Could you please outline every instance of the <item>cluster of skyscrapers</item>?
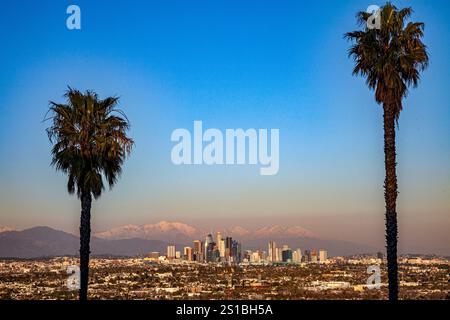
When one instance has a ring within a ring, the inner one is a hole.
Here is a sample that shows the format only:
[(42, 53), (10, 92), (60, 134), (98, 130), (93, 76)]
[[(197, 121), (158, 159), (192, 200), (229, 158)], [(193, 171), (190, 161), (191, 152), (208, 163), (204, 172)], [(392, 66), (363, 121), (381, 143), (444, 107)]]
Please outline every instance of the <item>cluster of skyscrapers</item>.
[(222, 238), (221, 232), (217, 232), (215, 240), (211, 234), (207, 235), (204, 241), (196, 240), (193, 243), (193, 247), (184, 247), (183, 256), (180, 251), (176, 251), (175, 245), (169, 245), (167, 248), (167, 257), (169, 260), (178, 259), (184, 259), (188, 261), (205, 262), (225, 262), (235, 264), (240, 263), (242, 255), (241, 252), (241, 244), (230, 237)]
[(314, 249), (306, 250), (297, 249), (293, 250), (287, 245), (283, 245), (279, 248), (274, 240), (269, 242), (267, 251), (257, 250), (253, 251), (249, 250), (242, 252), (242, 248), (241, 243), (234, 240), (230, 237), (223, 238), (220, 232), (217, 232), (215, 239), (211, 233), (206, 236), (204, 241), (199, 240), (195, 240), (192, 247), (184, 247), (183, 252), (177, 251), (175, 245), (169, 245), (167, 248), (167, 256), (159, 257), (159, 252), (154, 252), (150, 253), (150, 258), (157, 259), (163, 258), (170, 261), (175, 260), (182, 260), (196, 262), (229, 263), (229, 264), (250, 263), (258, 263), (271, 264), (284, 263), (325, 262), (328, 258), (328, 252), (322, 249), (318, 250)]
[(276, 263), (281, 262), (286, 263), (317, 262), (325, 262), (328, 257), (328, 252), (322, 249), (317, 251), (316, 249), (306, 250), (302, 253), (301, 249), (292, 250), (288, 245), (284, 245), (278, 248), (276, 242), (270, 241), (268, 245), (268, 252), (266, 256), (264, 252), (257, 251), (258, 255), (253, 252), (253, 256), (251, 257), (250, 262), (260, 259), (260, 260), (269, 262), (270, 263)]

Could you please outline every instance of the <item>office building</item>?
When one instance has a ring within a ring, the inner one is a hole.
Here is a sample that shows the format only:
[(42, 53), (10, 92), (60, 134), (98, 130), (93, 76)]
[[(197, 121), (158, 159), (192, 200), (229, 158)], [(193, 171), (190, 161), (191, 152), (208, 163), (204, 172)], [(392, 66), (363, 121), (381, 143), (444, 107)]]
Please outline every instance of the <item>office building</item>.
[(185, 260), (189, 261), (193, 261), (193, 249), (190, 247), (184, 247), (184, 256)]
[(282, 251), (282, 262), (288, 263), (292, 262), (293, 258), (293, 253), (291, 249), (287, 246), (283, 246)]
[(176, 256), (176, 249), (174, 245), (169, 245), (167, 248), (167, 258), (170, 259), (174, 259)]
[(319, 249), (319, 261), (321, 262), (325, 262), (327, 260), (328, 256), (328, 254), (326, 250), (321, 249), (320, 251)]
[(297, 250), (293, 251), (293, 255), (292, 259), (294, 263), (300, 263), (302, 260), (302, 254), (300, 249), (295, 249)]
[(271, 262), (276, 262), (276, 243), (274, 241), (270, 241), (268, 247), (268, 261)]
[(312, 262), (318, 262), (318, 254), (316, 249), (311, 249), (310, 254), (311, 259), (309, 260)]

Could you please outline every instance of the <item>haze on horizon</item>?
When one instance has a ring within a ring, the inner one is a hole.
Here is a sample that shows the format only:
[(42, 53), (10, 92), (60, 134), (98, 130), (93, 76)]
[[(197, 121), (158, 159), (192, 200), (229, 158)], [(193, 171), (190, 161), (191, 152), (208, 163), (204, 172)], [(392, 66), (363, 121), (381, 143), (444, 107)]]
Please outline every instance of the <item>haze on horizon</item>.
[[(82, 12), (82, 31), (69, 31), (65, 26), (67, 2), (20, 1), (0, 3), (0, 37), (4, 44), (0, 55), (0, 226), (23, 228), (40, 225), (76, 232), (79, 224), (79, 201), (66, 192), (66, 177), (50, 167), (50, 144), (45, 133), (48, 123), (42, 122), (50, 100), (63, 102), (62, 96), (68, 85), (81, 90), (93, 89), (102, 97), (118, 95), (132, 126), (130, 134), (136, 142), (135, 151), (127, 161), (121, 178), (113, 190), (107, 191), (93, 205), (93, 229), (99, 231), (123, 225), (153, 223), (163, 220), (178, 221), (213, 229), (238, 225), (249, 228), (271, 225), (299, 225), (328, 238), (364, 243), (384, 247), (383, 150), (382, 112), (362, 80), (351, 76), (352, 62), (347, 56), (348, 43), (342, 37), (345, 32), (355, 29), (355, 12), (368, 8), (366, 0), (328, 4), (287, 1), (285, 6), (277, 6), (277, 2), (244, 4), (238, 1), (186, 3), (182, 1), (152, 3), (77, 0)], [(418, 1), (393, 1), (398, 6), (413, 6), (413, 19), (425, 22), (425, 42), (429, 48), (431, 65), (423, 75), (418, 89), (413, 89), (405, 101), (397, 137), (399, 192), (398, 202), (400, 249), (450, 254), (450, 120), (449, 61), (450, 51), (449, 26), (450, 3), (444, 0), (432, 2)], [(259, 176), (258, 166), (173, 166), (170, 157), (170, 133), (177, 128), (192, 128), (193, 120), (202, 120), (206, 128), (280, 128), (280, 167), (277, 176)]]

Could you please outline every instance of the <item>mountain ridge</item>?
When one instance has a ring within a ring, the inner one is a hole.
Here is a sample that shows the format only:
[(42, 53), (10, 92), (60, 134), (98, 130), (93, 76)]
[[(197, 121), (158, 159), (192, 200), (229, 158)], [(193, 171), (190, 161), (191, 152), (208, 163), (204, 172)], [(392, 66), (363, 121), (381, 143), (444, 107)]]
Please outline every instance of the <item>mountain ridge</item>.
[[(48, 227), (39, 226), (19, 231), (6, 231), (0, 233), (0, 257), (5, 258), (36, 258), (58, 256), (71, 256), (78, 255), (79, 249), (79, 238), (75, 235)], [(168, 242), (157, 240), (149, 240), (136, 238), (117, 240), (105, 240), (93, 236), (91, 239), (91, 255), (132, 256), (146, 255), (152, 251), (165, 252)]]
[[(19, 231), (6, 231), (0, 233), (0, 257), (7, 258), (34, 258), (51, 256), (78, 255), (79, 245), (79, 240), (78, 236), (62, 231), (43, 226), (39, 226)], [(293, 249), (299, 248), (303, 250), (315, 248), (328, 250), (330, 256), (358, 254), (359, 253), (377, 252), (378, 249), (370, 246), (344, 241), (301, 236), (304, 230), (296, 227), (281, 227), (276, 225), (268, 228), (269, 232), (263, 228), (263, 232), (253, 232), (241, 227), (230, 228), (242, 236), (222, 233), (223, 237), (232, 235), (237, 241), (242, 243), (242, 250), (267, 250), (268, 241), (276, 241), (278, 245), (288, 244)], [(179, 236), (167, 237), (173, 230), (171, 223), (163, 223), (160, 227), (165, 231), (160, 233), (156, 239), (144, 239), (137, 237), (129, 237), (125, 239), (107, 239), (101, 238), (94, 234), (91, 239), (92, 255), (139, 256), (146, 255), (152, 251), (157, 251), (164, 255), (169, 244), (174, 244), (181, 252), (184, 246), (192, 246), (192, 238)], [(194, 236), (193, 230), (184, 226), (176, 225)], [(204, 239), (206, 233), (197, 239)], [(285, 231), (293, 228), (290, 233)], [(300, 236), (294, 232), (300, 232)], [(136, 229), (131, 226), (131, 230)]]
[[(154, 224), (134, 225), (130, 224), (113, 228), (105, 231), (95, 233), (95, 236), (104, 239), (125, 239), (135, 237), (146, 239), (154, 239), (164, 235), (172, 240), (188, 240), (203, 239), (209, 232), (201, 228), (184, 223), (167, 221), (164, 220)], [(286, 236), (293, 237), (320, 238), (317, 234), (307, 229), (300, 226), (288, 226), (273, 225), (259, 228), (254, 230), (250, 230), (241, 226), (236, 226), (229, 228), (222, 229), (218, 228), (216, 231), (220, 231), (223, 235), (238, 236), (244, 239), (253, 239), (269, 237), (275, 238), (286, 237)]]

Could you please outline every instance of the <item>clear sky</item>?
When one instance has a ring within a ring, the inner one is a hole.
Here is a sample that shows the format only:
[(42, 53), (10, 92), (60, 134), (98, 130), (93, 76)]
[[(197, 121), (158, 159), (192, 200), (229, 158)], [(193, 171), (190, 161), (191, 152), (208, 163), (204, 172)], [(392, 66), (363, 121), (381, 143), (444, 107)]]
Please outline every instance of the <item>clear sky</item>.
[[(101, 97), (120, 95), (122, 108), (132, 123), (130, 134), (136, 141), (135, 151), (125, 164), (123, 175), (114, 190), (105, 192), (93, 208), (93, 226), (96, 231), (125, 224), (153, 223), (162, 220), (174, 220), (209, 227), (239, 225), (254, 227), (271, 224), (297, 224), (315, 231), (324, 237), (342, 239), (382, 246), (384, 237), (384, 203), (382, 186), (384, 178), (382, 112), (362, 79), (351, 76), (352, 64), (346, 53), (349, 44), (342, 35), (357, 28), (354, 14), (375, 2), (359, 1), (90, 1), (85, 0), (31, 1), (0, 1), (0, 226), (27, 227), (42, 224), (74, 232), (78, 227), (79, 201), (66, 193), (66, 178), (50, 167), (50, 144), (45, 133), (48, 123), (42, 122), (50, 100), (60, 101), (68, 85), (81, 90), (94, 89)], [(393, 1), (398, 7), (412, 6), (415, 11), (412, 19), (425, 22), (425, 42), (429, 48), (431, 64), (423, 76), (419, 88), (412, 90), (404, 103), (397, 140), (398, 152), (400, 246), (406, 250), (450, 253), (450, 165), (450, 89), (450, 22), (450, 1)], [(258, 166), (174, 166), (170, 160), (171, 132), (177, 128), (192, 128), (194, 120), (202, 120), (204, 128), (280, 128), (280, 170), (276, 176), (260, 176)], [(66, 7), (75, 3), (81, 7), (81, 30), (66, 29)]]

